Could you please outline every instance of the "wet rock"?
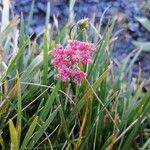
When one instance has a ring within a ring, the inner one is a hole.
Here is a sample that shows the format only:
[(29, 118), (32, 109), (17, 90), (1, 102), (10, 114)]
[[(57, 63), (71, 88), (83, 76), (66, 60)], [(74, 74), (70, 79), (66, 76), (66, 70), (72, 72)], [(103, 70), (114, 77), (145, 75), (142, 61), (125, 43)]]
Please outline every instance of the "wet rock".
[(35, 31), (36, 35), (37, 35), (43, 31), (44, 30), (44, 26), (40, 25), (42, 26), (37, 26), (35, 29)]
[(129, 22), (128, 24), (128, 28), (132, 31), (138, 31), (139, 27), (139, 23), (137, 22)]
[(99, 0), (85, 0), (85, 2), (90, 3), (99, 3), (101, 1)]
[(66, 18), (68, 16), (69, 12), (69, 8), (68, 7), (64, 7), (63, 10), (63, 14)]
[(59, 17), (62, 12), (63, 14), (63, 11), (58, 8), (59, 7), (53, 6), (51, 10), (51, 15), (53, 16), (54, 15), (58, 17), (58, 15)]
[(36, 8), (37, 6), (37, 9), (41, 12), (46, 13), (46, 5), (42, 3), (37, 3)]

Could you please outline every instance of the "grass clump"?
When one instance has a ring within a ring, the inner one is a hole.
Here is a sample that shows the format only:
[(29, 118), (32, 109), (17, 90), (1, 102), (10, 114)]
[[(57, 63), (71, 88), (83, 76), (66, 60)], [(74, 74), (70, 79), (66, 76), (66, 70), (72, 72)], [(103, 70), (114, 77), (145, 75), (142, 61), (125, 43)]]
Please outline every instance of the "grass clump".
[[(100, 25), (94, 25), (94, 20), (89, 22), (87, 28), (87, 20), (78, 22), (74, 24), (74, 14), (72, 11), (67, 24), (56, 33), (53, 25), (49, 26), (47, 22), (45, 29), (40, 36), (42, 40), (39, 45), (37, 41), (39, 37), (37, 37), (32, 41), (24, 26), (23, 18), (20, 19), (20, 29), (18, 30), (16, 26), (19, 21), (17, 17), (13, 18), (5, 29), (0, 33), (1, 41), (0, 45), (1, 49), (0, 53), (1, 59), (0, 81), (1, 90), (0, 95), (0, 145), (2, 150), (7, 149), (20, 150), (29, 149), (90, 149), (99, 149), (103, 150), (110, 149), (126, 150), (133, 149), (146, 149), (149, 145), (149, 129), (150, 95), (150, 91), (143, 92), (143, 88), (144, 82), (141, 82), (140, 76), (136, 79), (132, 77), (132, 67), (140, 51), (135, 50), (121, 63), (114, 61), (111, 56), (114, 40), (117, 38), (112, 35), (115, 20), (107, 25), (103, 34), (100, 31)], [(65, 45), (70, 38), (82, 41), (91, 42), (96, 46), (96, 51), (92, 58), (92, 63), (78, 66), (87, 74), (86, 78), (77, 84), (71, 81), (64, 82), (56, 78), (56, 71), (51, 62), (51, 51), (58, 43)], [(73, 7), (74, 1), (71, 2), (71, 8)], [(128, 61), (133, 57), (131, 62)]]

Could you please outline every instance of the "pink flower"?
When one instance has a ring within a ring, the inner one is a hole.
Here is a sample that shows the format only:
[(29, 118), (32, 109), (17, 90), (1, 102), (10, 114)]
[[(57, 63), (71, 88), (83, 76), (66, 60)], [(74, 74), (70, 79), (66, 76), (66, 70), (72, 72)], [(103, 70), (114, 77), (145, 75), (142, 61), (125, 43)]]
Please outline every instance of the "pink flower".
[(77, 65), (80, 64), (87, 64), (92, 62), (92, 57), (93, 51), (94, 53), (96, 49), (93, 43), (84, 42), (77, 40), (69, 40), (68, 44), (65, 49), (62, 45), (59, 44), (53, 49), (52, 54), (52, 63), (56, 69), (57, 69), (58, 73), (57, 77), (62, 80), (65, 81), (70, 81), (71, 77), (73, 79), (75, 83), (78, 83), (86, 77), (86, 73), (82, 72), (84, 71), (77, 70)]
[(85, 79), (86, 75), (87, 74), (82, 71), (78, 70), (76, 72), (75, 70), (74, 77), (74, 81), (75, 83), (79, 83), (81, 80)]
[(73, 70), (69, 69), (71, 68), (63, 67), (65, 68), (58, 69), (58, 78), (62, 80), (63, 81), (70, 81), (70, 79), (73, 75), (74, 74)]
[(88, 42), (84, 42), (76, 40), (69, 40), (68, 46), (75, 50), (84, 51), (95, 52), (96, 50), (96, 49), (94, 45), (94, 44)]
[(94, 45), (94, 44), (86, 42), (84, 42), (76, 40), (69, 40), (69, 42), (68, 47), (73, 48), (71, 49), (77, 53), (79, 58), (78, 58), (80, 63), (87, 64), (87, 63), (91, 63), (92, 61), (92, 53), (96, 51), (96, 49)]

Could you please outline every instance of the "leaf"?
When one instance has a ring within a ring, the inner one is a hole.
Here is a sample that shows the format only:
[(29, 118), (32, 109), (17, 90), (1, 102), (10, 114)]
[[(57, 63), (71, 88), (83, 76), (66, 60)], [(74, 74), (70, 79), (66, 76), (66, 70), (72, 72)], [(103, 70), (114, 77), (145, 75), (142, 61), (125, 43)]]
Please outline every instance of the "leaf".
[[(72, 111), (69, 115), (67, 119), (68, 122), (71, 122), (74, 118), (77, 113), (79, 113), (83, 106), (84, 106), (85, 102), (85, 98), (87, 94), (90, 95), (92, 95), (92, 89), (90, 88), (89, 88), (81, 99), (82, 100), (79, 100), (77, 104), (76, 104), (72, 110)], [(109, 70), (109, 67), (107, 70), (103, 72), (103, 73), (95, 82), (92, 86), (92, 88), (95, 90), (99, 87), (102, 82), (106, 77)]]
[(126, 111), (125, 109), (122, 117), (123, 122), (122, 120), (122, 123), (119, 125), (122, 126), (122, 129), (126, 123), (129, 119), (130, 117), (130, 113), (133, 112), (135, 112), (133, 111), (137, 108), (138, 104), (138, 101), (137, 103), (139, 96), (140, 98), (142, 87), (143, 86), (139, 86), (136, 91), (132, 98), (132, 100), (130, 100), (127, 109), (126, 107)]
[[(24, 71), (20, 78), (21, 82), (31, 82), (37, 73), (40, 69), (41, 65), (42, 67), (43, 59), (42, 54), (40, 54), (34, 58), (31, 63), (26, 69), (25, 71), (24, 69)], [(24, 91), (27, 87), (29, 85), (22, 85), (22, 91)]]
[[(114, 99), (117, 96), (115, 95), (119, 92), (116, 92), (108, 98), (110, 99), (106, 101), (104, 105), (104, 107), (103, 105), (100, 109), (99, 105), (100, 107), (100, 103), (97, 108), (97, 112), (98, 113), (94, 114), (93, 122), (90, 125), (90, 126), (86, 132), (84, 140), (81, 146), (81, 149), (85, 149), (83, 148), (85, 147), (87, 142), (88, 142), (89, 137), (92, 136), (92, 132), (94, 132), (94, 136), (96, 136), (97, 128), (99, 128), (98, 131), (99, 129), (98, 137), (94, 137), (96, 138), (95, 141), (96, 140), (95, 142), (97, 142), (98, 139), (102, 136), (103, 130), (104, 124), (105, 126), (105, 120), (104, 122), (105, 118), (104, 119), (105, 115), (104, 113), (103, 113), (105, 109), (106, 108), (109, 106)], [(97, 146), (96, 145), (96, 143), (94, 143), (94, 140), (93, 140), (93, 147)], [(102, 143), (100, 144), (98, 145), (100, 146), (102, 144), (104, 144)]]
[(108, 148), (110, 145), (113, 139), (113, 138), (112, 134), (111, 136), (107, 138), (107, 139), (103, 145), (101, 149), (102, 150), (108, 150), (110, 148)]
[(47, 1), (47, 7), (46, 12), (45, 23), (46, 29), (48, 27), (50, 19), (51, 6), (51, 2), (49, 1)]
[(68, 131), (68, 126), (65, 118), (65, 114), (64, 111), (65, 111), (63, 107), (63, 105), (60, 99), (60, 106), (61, 104), (60, 108), (60, 112), (59, 110), (61, 121), (62, 119), (63, 129), (63, 130), (65, 134), (65, 135), (66, 138), (69, 146), (71, 143)]
[(11, 102), (7, 99), (3, 101), (0, 105), (0, 116), (5, 113), (8, 109), (8, 107), (10, 103)]
[(144, 51), (150, 52), (150, 42), (144, 42), (136, 41), (132, 41), (132, 42), (136, 47), (140, 48)]
[(17, 89), (17, 101), (18, 99), (17, 104), (17, 123), (18, 137), (18, 142), (20, 146), (21, 137), (21, 133), (22, 119), (22, 101), (21, 90), (20, 79), (18, 73), (17, 76), (17, 85), (16, 83)]
[(146, 150), (146, 147), (147, 149), (150, 144), (150, 137), (146, 142), (145, 144), (144, 142), (144, 144), (140, 150)]
[(3, 79), (3, 76), (6, 72), (8, 67), (7, 66), (3, 60), (1, 64), (0, 62), (0, 81), (2, 77)]
[(48, 62), (48, 47), (49, 49), (48, 44), (47, 33), (45, 30), (44, 37), (43, 50), (43, 84), (47, 84), (48, 74), (48, 65), (49, 67)]
[(56, 98), (60, 85), (60, 81), (58, 81), (55, 88), (54, 89), (48, 98), (44, 107), (40, 116), (40, 117), (44, 122), (51, 108), (53, 103), (54, 103), (54, 101)]
[(150, 101), (149, 103), (150, 97), (150, 91), (148, 92), (147, 92), (141, 100), (137, 107), (135, 111), (133, 111), (131, 115), (132, 115), (132, 120), (135, 120), (138, 116), (138, 118), (141, 117), (142, 118), (143, 117), (150, 112)]
[[(98, 47), (96, 52), (95, 55), (93, 62), (89, 67), (88, 72), (88, 78), (92, 78), (96, 76), (101, 72), (102, 72), (103, 67), (104, 65), (104, 63), (106, 63), (108, 58), (108, 54), (106, 53), (109, 48), (109, 52), (110, 51), (109, 44), (110, 46), (111, 34), (112, 32), (114, 27), (115, 21), (116, 20), (114, 20), (111, 25), (110, 28), (108, 24), (105, 30), (104, 34), (100, 42), (99, 40), (97, 44)], [(97, 69), (98, 68), (100, 69)]]
[(11, 141), (11, 148), (9, 149), (14, 150), (19, 150), (19, 146), (18, 139), (17, 131), (11, 119), (9, 121), (9, 126)]
[(47, 128), (48, 128), (50, 124), (53, 120), (57, 114), (57, 112), (58, 112), (60, 107), (58, 107), (48, 118), (45, 122), (39, 129), (35, 134), (30, 143), (29, 144), (27, 149), (30, 150), (32, 150), (35, 145), (44, 133)]
[(35, 4), (35, 0), (32, 0), (32, 4), (31, 5), (29, 14), (27, 24), (27, 35), (29, 32), (29, 30), (33, 16), (34, 8)]
[(2, 46), (3, 48), (2, 44), (3, 46), (3, 43), (6, 39), (9, 33), (12, 32), (12, 31), (17, 25), (20, 21), (18, 17), (19, 16), (15, 16), (9, 24), (1, 34), (0, 32), (0, 40), (1, 38), (0, 43), (1, 48)]
[(5, 149), (3, 137), (2, 139), (2, 132), (0, 130), (0, 143), (2, 150), (4, 150)]
[(69, 17), (68, 21), (68, 25), (70, 25), (74, 23), (75, 14), (74, 13), (74, 9), (75, 1), (77, 0), (70, 0), (69, 7), (69, 15), (68, 19)]
[(20, 150), (24, 150), (27, 146), (28, 143), (33, 135), (33, 133), (35, 129), (36, 125), (37, 127), (38, 116), (36, 116), (30, 126), (26, 134), (22, 144)]
[(140, 126), (140, 123), (141, 119), (138, 120), (138, 121), (134, 126), (132, 130), (126, 138), (126, 139), (123, 146), (122, 145), (122, 150), (126, 150), (131, 149), (131, 145), (134, 139), (134, 138), (136, 135)]
[(10, 0), (2, 0), (1, 3), (2, 6), (0, 7), (2, 7), (1, 12), (1, 31), (3, 31), (9, 23), (10, 12), (9, 11), (10, 4)]
[(20, 46), (24, 43), (25, 35), (25, 30), (24, 23), (23, 14), (21, 14), (20, 28), (19, 35), (19, 47), (22, 47)]
[(146, 28), (150, 33), (150, 20), (146, 18), (141, 18), (137, 17), (136, 19), (142, 24), (144, 28)]
[(18, 61), (19, 59), (22, 55), (26, 46), (28, 45), (28, 41), (25, 41), (21, 48), (20, 48), (18, 52), (11, 62), (10, 63), (6, 72), (2, 80), (3, 82), (5, 80), (8, 75), (14, 67)]

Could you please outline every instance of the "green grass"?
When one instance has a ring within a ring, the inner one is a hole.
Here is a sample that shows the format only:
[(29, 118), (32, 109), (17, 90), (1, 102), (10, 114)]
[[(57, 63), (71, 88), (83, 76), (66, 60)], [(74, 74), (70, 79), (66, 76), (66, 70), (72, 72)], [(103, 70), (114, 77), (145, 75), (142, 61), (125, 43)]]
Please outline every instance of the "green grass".
[[(55, 32), (53, 23), (49, 29), (47, 17), (45, 30), (41, 36), (42, 42), (38, 44), (36, 40), (31, 41), (27, 31), (24, 26), (23, 18), (20, 19), (19, 37), (15, 38), (13, 33), (17, 31), (16, 17), (12, 19), (7, 27), (0, 34), (1, 39), (0, 46), (2, 49), (0, 56), (1, 60), (0, 69), (0, 85), (1, 89), (0, 94), (0, 149), (10, 149), (15, 150), (19, 149), (23, 150), (28, 149), (65, 149), (69, 150), (73, 149), (90, 150), (107, 150), (111, 149), (116, 150), (144, 150), (149, 148), (150, 142), (150, 91), (143, 92), (143, 87), (146, 81), (142, 81), (140, 73), (138, 78), (132, 78), (132, 68), (134, 63), (140, 52), (137, 50), (133, 51), (124, 61), (120, 63), (113, 60), (111, 55), (115, 37), (112, 34), (115, 22), (115, 19), (107, 25), (103, 33), (100, 32), (101, 24), (94, 24), (94, 18), (90, 20), (88, 28), (80, 28), (77, 22), (74, 27), (74, 13), (72, 9), (75, 1), (72, 0), (70, 4), (70, 14), (67, 24)], [(71, 33), (71, 38), (92, 42), (96, 45), (97, 50), (93, 57), (93, 63), (88, 65), (84, 66), (84, 70), (88, 75), (86, 80), (77, 85), (72, 82), (67, 84), (56, 79), (56, 72), (51, 63), (51, 56), (48, 52), (58, 43), (65, 44), (69, 38)], [(28, 27), (31, 24), (33, 7), (30, 13)], [(49, 6), (47, 11), (49, 14)], [(132, 61), (129, 61), (132, 56)]]

